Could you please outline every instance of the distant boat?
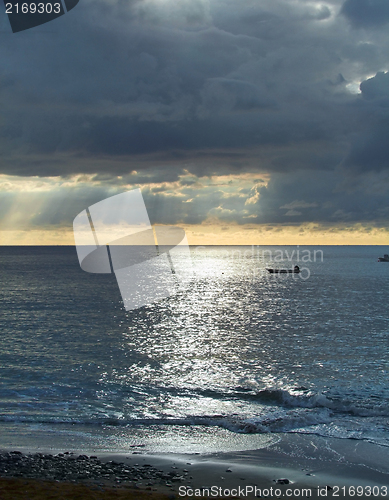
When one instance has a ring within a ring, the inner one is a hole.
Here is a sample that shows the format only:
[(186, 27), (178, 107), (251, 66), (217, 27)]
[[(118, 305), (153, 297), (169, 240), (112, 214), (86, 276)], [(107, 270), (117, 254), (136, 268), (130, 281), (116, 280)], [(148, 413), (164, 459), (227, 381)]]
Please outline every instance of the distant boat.
[(296, 273), (300, 273), (300, 269), (299, 266), (296, 265), (293, 269), (277, 269), (267, 268), (267, 271), (272, 274), (279, 274)]
[(389, 256), (388, 254), (384, 254), (384, 257), (380, 257), (378, 258), (378, 262), (389, 262)]

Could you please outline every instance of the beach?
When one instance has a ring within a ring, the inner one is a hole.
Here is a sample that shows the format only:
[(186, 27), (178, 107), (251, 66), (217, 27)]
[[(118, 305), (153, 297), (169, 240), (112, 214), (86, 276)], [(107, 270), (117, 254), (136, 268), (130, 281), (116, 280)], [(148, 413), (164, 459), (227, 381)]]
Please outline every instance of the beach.
[[(21, 451), (2, 452), (0, 458), (1, 491), (4, 499), (6, 488), (16, 492), (25, 484), (34, 489), (50, 492), (50, 498), (56, 498), (55, 487), (62, 496), (65, 490), (76, 491), (80, 498), (109, 498), (270, 498), (319, 498), (323, 497), (338, 498), (385, 498), (389, 495), (388, 449), (381, 449), (377, 454), (377, 447), (366, 443), (356, 443), (349, 440), (315, 438), (294, 435), (280, 441), (277, 446), (258, 450), (211, 454), (145, 454), (139, 449), (128, 454), (111, 454), (87, 455), (75, 452), (47, 452), (29, 453), (25, 450)], [(27, 483), (11, 481), (22, 477)], [(15, 496), (10, 498), (25, 498)]]

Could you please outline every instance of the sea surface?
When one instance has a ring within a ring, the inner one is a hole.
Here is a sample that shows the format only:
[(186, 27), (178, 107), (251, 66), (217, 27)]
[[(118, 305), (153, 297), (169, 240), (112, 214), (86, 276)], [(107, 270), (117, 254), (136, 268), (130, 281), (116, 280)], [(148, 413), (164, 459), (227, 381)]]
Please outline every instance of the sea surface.
[[(271, 443), (278, 436), (290, 433), (358, 440), (389, 447), (389, 263), (378, 263), (377, 258), (387, 252), (387, 248), (370, 246), (255, 247), (191, 247), (195, 275), (188, 289), (154, 304), (126, 313), (114, 275), (89, 274), (81, 270), (74, 247), (0, 247), (0, 447), (49, 447), (123, 451), (134, 450), (200, 452), (255, 448)], [(270, 275), (266, 267), (289, 268), (296, 264), (303, 268), (301, 275)]]

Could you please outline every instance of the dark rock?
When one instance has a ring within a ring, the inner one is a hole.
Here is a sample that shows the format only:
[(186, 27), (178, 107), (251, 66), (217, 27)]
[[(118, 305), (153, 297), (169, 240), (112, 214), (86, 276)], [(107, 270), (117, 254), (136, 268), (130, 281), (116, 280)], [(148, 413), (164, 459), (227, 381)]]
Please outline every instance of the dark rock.
[(70, 456), (69, 452), (61, 453), (55, 456), (48, 454), (39, 453), (32, 455), (24, 455), (20, 452), (0, 453), (0, 476), (11, 477), (18, 477), (44, 479), (50, 479), (56, 481), (61, 481), (66, 480), (72, 482), (83, 480), (95, 481), (101, 479), (113, 482), (123, 482), (132, 483), (136, 481), (142, 481), (146, 480), (149, 484), (154, 484), (155, 480), (165, 479), (169, 482), (173, 480), (180, 481), (182, 477), (173, 472), (168, 475), (148, 464), (146, 464), (141, 467), (129, 467), (128, 464), (119, 463), (114, 461), (107, 462), (103, 462), (96, 457), (89, 457), (83, 454), (76, 457)]

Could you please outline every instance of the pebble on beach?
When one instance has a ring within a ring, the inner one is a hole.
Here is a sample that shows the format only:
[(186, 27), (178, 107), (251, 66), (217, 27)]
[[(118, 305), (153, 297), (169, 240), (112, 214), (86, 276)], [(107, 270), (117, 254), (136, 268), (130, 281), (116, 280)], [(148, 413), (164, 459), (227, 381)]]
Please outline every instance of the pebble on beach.
[(278, 484), (285, 484), (285, 485), (290, 483), (290, 481), (288, 479), (284, 478), (280, 479), (279, 479), (275, 482)]
[(166, 473), (148, 464), (132, 466), (114, 461), (103, 461), (94, 456), (80, 455), (76, 456), (67, 452), (55, 455), (39, 453), (25, 455), (18, 451), (0, 453), (0, 477), (26, 478), (48, 480), (77, 482), (84, 481), (103, 481), (116, 484), (125, 483), (138, 484), (142, 481), (149, 485), (158, 484), (169, 484), (183, 480), (183, 476), (178, 471)]

